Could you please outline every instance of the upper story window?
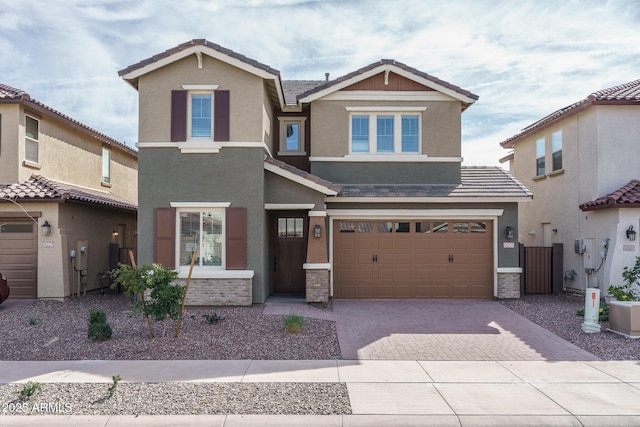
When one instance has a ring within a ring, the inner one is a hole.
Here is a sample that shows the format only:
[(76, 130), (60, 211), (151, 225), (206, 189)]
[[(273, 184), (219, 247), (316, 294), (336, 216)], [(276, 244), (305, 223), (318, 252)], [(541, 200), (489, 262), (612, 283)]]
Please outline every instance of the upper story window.
[(230, 92), (226, 90), (218, 90), (218, 85), (183, 85), (183, 90), (172, 90), (171, 95), (171, 123), (170, 136), (172, 142), (181, 142), (194, 141), (198, 142), (217, 141), (230, 141)]
[(562, 132), (561, 130), (552, 134), (552, 170), (555, 171), (562, 169)]
[(39, 157), (39, 121), (36, 119), (26, 115), (25, 120), (25, 160), (30, 161), (28, 162), (38, 163)]
[(195, 266), (223, 269), (225, 265), (225, 237), (224, 233), (225, 209), (209, 208), (205, 210), (188, 209), (179, 209), (177, 217), (179, 230), (179, 237), (177, 241), (178, 248), (179, 266), (190, 266), (194, 252), (198, 251)]
[(348, 107), (347, 111), (352, 111), (350, 118), (350, 153), (377, 153), (381, 154), (408, 153), (419, 153), (421, 149), (421, 112), (427, 108), (420, 107), (407, 110), (403, 109), (389, 109)]
[(305, 135), (304, 131), (306, 118), (297, 118), (279, 117), (280, 127), (280, 142), (278, 155), (305, 155)]
[(106, 183), (110, 183), (110, 169), (111, 151), (108, 147), (102, 147), (102, 182)]
[(212, 102), (213, 94), (211, 93), (191, 92), (189, 98), (190, 98), (188, 106), (188, 126), (189, 124), (188, 132), (189, 138), (212, 138), (213, 132), (213, 113)]
[(536, 176), (540, 176), (545, 175), (545, 139), (541, 138), (536, 141)]

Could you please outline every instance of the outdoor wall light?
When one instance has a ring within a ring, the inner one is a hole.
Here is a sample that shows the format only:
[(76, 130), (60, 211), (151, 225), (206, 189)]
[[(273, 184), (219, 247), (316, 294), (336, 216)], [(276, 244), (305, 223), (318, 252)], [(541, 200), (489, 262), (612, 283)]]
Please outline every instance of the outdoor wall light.
[(514, 231), (513, 227), (509, 226), (508, 225), (505, 229), (505, 235), (506, 239), (514, 239)]
[(555, 234), (557, 234), (558, 230), (559, 229), (555, 228), (551, 230), (553, 231), (552, 232)]
[(50, 224), (45, 220), (44, 224), (41, 227), (43, 237), (44, 236), (50, 236), (51, 228)]
[(112, 237), (114, 238), (118, 236), (119, 234), (117, 230), (113, 230), (112, 233)]
[(635, 241), (636, 239), (636, 232), (633, 228), (633, 225), (630, 225), (628, 229), (626, 231), (626, 235), (629, 241)]
[(321, 225), (317, 224), (314, 227), (314, 237), (316, 238), (320, 238), (321, 236)]

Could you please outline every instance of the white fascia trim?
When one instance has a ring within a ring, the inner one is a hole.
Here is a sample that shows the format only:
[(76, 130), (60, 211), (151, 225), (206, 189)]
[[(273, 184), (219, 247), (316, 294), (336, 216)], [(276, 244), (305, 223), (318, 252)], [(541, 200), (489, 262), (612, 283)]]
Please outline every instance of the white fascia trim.
[(230, 207), (231, 203), (229, 202), (170, 202), (170, 206), (174, 208), (225, 208)]
[(314, 208), (316, 204), (265, 204), (264, 206), (265, 210), (309, 210)]
[(523, 270), (519, 267), (504, 267), (502, 268), (497, 268), (496, 271), (498, 274), (503, 273), (517, 273), (521, 274)]
[(264, 169), (288, 179), (299, 184), (307, 187), (322, 193), (328, 196), (334, 196), (338, 194), (337, 192), (326, 187), (304, 178), (283, 169), (279, 167), (266, 162), (264, 162)]
[[(252, 270), (214, 270), (194, 267), (191, 277), (193, 279), (253, 279), (255, 272)], [(178, 278), (185, 279), (188, 277), (189, 266), (183, 266), (178, 269)]]
[(330, 270), (331, 268), (331, 264), (329, 263), (304, 263), (303, 265), (303, 269), (308, 270)]
[(308, 214), (309, 217), (325, 217), (327, 216), (327, 212), (325, 211), (309, 211)]
[(401, 209), (388, 209), (383, 210), (377, 209), (327, 209), (327, 214), (333, 218), (369, 218), (388, 219), (407, 218), (418, 219), (425, 218), (448, 219), (494, 219), (503, 215), (505, 209)]
[(196, 85), (182, 85), (183, 90), (201, 90), (214, 91), (218, 89), (219, 85), (200, 85), (194, 84)]
[(412, 112), (427, 111), (427, 106), (415, 107), (409, 107), (391, 106), (387, 107), (369, 106), (364, 106), (360, 107), (356, 106), (349, 106), (345, 107), (345, 111), (366, 112), (386, 112), (384, 111), (393, 112)]
[(446, 87), (412, 73), (408, 72), (401, 68), (391, 64), (385, 64), (358, 75), (352, 78), (336, 84), (328, 88), (310, 95), (298, 101), (300, 103), (307, 103), (325, 97), (353, 84), (385, 71), (391, 71), (410, 80), (414, 81), (443, 93), (459, 101), (471, 104), (475, 103), (476, 100), (468, 97)]
[(326, 96), (322, 99), (334, 101), (394, 101), (409, 102), (414, 101), (419, 102), (442, 101), (453, 101), (454, 99), (449, 96), (437, 91), (340, 91)]
[(324, 202), (337, 203), (353, 203), (357, 202), (366, 203), (466, 203), (509, 203), (526, 202), (531, 201), (531, 197), (476, 197), (471, 196), (467, 197), (463, 196), (435, 197), (388, 197), (336, 197), (326, 198)]
[(316, 157), (312, 156), (308, 159), (312, 162), (395, 162), (421, 162), (444, 163), (461, 163), (464, 159), (461, 157), (430, 157), (426, 155), (418, 154), (404, 154), (398, 153), (396, 154), (348, 154), (341, 157)]
[(222, 148), (262, 148), (271, 158), (271, 153), (268, 146), (264, 142), (240, 141), (228, 141), (220, 142), (209, 139), (205, 141), (172, 142), (140, 142), (136, 143), (136, 148), (180, 148), (182, 152), (195, 153), (201, 153), (218, 152)]

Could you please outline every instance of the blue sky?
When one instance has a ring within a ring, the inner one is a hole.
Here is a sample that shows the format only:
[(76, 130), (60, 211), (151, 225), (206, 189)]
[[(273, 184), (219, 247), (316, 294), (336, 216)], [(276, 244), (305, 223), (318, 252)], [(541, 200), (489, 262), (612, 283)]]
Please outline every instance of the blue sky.
[(498, 159), (508, 153), (498, 144), (549, 113), (584, 98), (592, 92), (640, 78), (640, 0), (538, 0), (534, 1), (468, 0), (431, 1), (427, 0), (345, 0), (341, 1), (287, 0), (135, 0), (32, 0), (28, 1), (0, 0), (0, 83), (22, 89), (36, 99), (108, 135), (134, 146), (137, 139), (137, 92), (117, 76), (119, 70), (193, 38), (205, 38), (279, 70), (284, 80), (303, 79), (322, 80), (328, 71), (333, 79), (384, 58), (395, 59), (479, 95), (479, 100), (463, 114), (463, 155), (465, 165), (499, 165)]

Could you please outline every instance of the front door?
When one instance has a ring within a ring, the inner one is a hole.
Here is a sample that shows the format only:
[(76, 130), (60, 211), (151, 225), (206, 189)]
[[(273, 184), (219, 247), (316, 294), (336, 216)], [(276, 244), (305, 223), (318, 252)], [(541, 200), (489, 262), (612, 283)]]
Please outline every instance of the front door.
[(306, 260), (308, 218), (303, 212), (284, 213), (273, 213), (272, 222), (272, 251), (273, 293), (278, 294), (305, 294), (305, 273), (303, 266)]

